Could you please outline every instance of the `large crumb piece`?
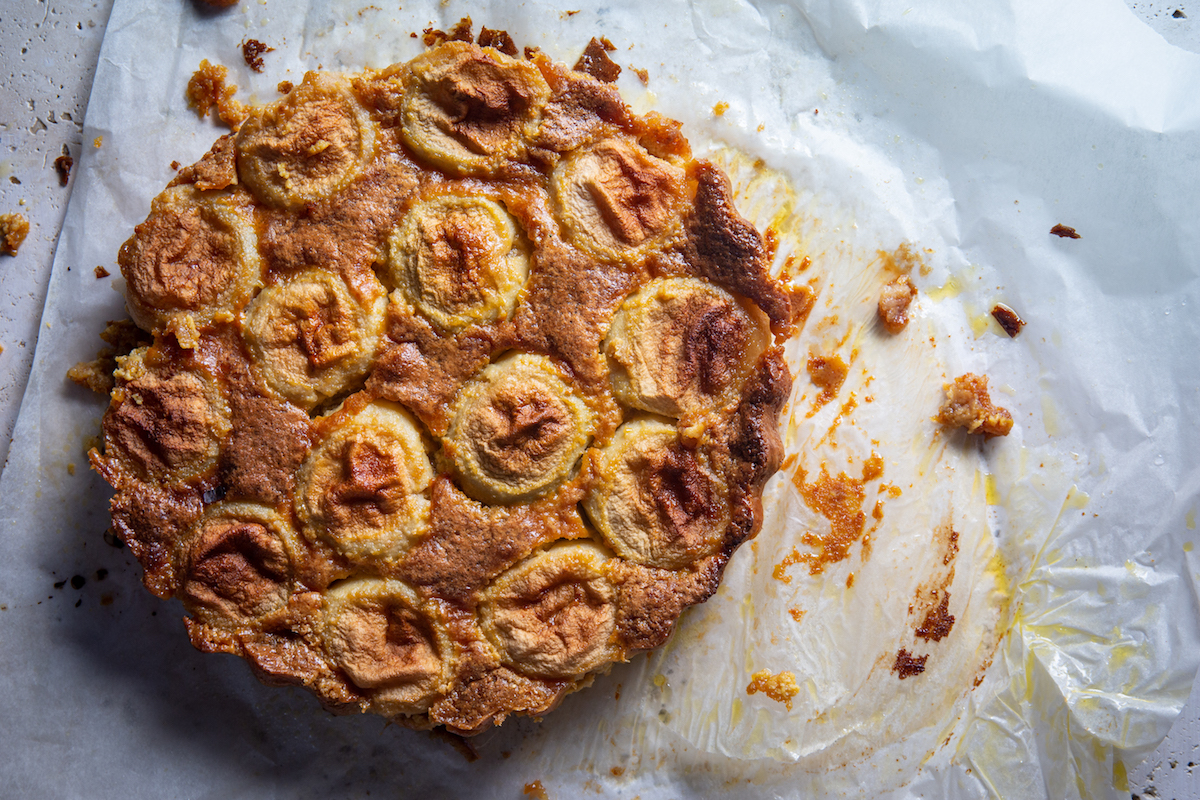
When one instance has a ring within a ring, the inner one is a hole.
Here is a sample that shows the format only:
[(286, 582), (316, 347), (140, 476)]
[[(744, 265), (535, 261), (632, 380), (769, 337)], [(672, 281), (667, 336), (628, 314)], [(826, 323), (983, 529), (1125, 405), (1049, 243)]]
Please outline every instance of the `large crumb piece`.
[(242, 41), (241, 47), (243, 54), (243, 59), (249, 68), (256, 72), (261, 73), (264, 68), (263, 54), (275, 51), (273, 48), (258, 40), (251, 38)]
[(226, 85), (228, 70), (224, 66), (212, 64), (205, 58), (189, 80), (186, 92), (188, 102), (201, 118), (206, 117), (215, 105), (220, 120), (232, 129), (237, 128), (249, 115), (248, 107), (234, 99), (236, 85)]
[(115, 384), (113, 373), (117, 366), (117, 357), (126, 355), (133, 350), (150, 342), (150, 337), (130, 320), (110, 321), (99, 337), (110, 346), (99, 350), (95, 359), (89, 362), (79, 362), (68, 370), (67, 377), (77, 384), (99, 394), (108, 395), (112, 390)]
[(953, 384), (946, 384), (947, 399), (934, 420), (947, 427), (963, 427), (970, 433), (982, 434), (989, 437), (1008, 435), (1014, 422), (1009, 411), (992, 404), (987, 387), (987, 377), (968, 373), (956, 378)]
[(909, 320), (909, 308), (917, 292), (907, 275), (901, 275), (883, 287), (878, 304), (878, 316), (889, 334), (898, 334), (905, 328)]
[(1072, 227), (1060, 224), (1056, 224), (1051, 228), (1050, 233), (1061, 238), (1081, 239), (1081, 235)]
[(20, 213), (5, 213), (0, 215), (0, 254), (16, 256), (20, 246), (24, 241), (29, 231), (29, 223)]
[(615, 82), (621, 73), (621, 67), (609, 58), (608, 53), (615, 50), (615, 46), (605, 37), (598, 39), (593, 37), (576, 63), (573, 69), (590, 75), (598, 80), (608, 83)]
[(795, 677), (792, 672), (784, 671), (774, 676), (767, 668), (753, 674), (751, 683), (747, 687), (746, 691), (749, 696), (761, 691), (773, 700), (783, 703), (789, 711), (793, 708), (792, 700), (799, 692), (799, 688), (795, 681)]

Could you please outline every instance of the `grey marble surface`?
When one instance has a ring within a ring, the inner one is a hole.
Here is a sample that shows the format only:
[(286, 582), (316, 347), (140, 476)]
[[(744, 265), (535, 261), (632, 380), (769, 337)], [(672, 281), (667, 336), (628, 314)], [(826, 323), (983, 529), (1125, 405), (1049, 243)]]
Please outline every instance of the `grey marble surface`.
[[(71, 186), (61, 186), (53, 162), (65, 149), (77, 161), (83, 148), (96, 146), (82, 139), (82, 121), (112, 0), (10, 0), (0, 5), (0, 195), (0, 212), (19, 211), (32, 223), (30, 233), (17, 258), (0, 258), (0, 425), (0, 463), (6, 460), (15, 420), (33, 356), (54, 251)], [(1144, 762), (1129, 772), (1130, 796), (1200, 800), (1200, 691), (1194, 689), (1190, 700), (1165, 742)], [(1173, 44), (1200, 54), (1200, 8), (1125, 0), (1135, 15)], [(109, 291), (106, 284), (98, 284), (97, 291)], [(77, 265), (89, 270), (97, 265)]]

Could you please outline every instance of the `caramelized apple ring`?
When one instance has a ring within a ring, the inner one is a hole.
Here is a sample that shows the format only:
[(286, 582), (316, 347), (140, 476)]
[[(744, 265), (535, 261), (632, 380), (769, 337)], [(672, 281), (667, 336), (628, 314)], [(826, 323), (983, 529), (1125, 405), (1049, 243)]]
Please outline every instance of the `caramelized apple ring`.
[(572, 472), (590, 440), (595, 416), (571, 388), (547, 357), (526, 354), (510, 355), (488, 366), (459, 393), (445, 445), (464, 491), (482, 502), (522, 502), (548, 493)]
[(665, 416), (679, 418), (689, 439), (700, 433), (692, 427), (710, 412), (735, 404), (744, 382), (771, 341), (769, 321), (758, 308), (703, 280), (692, 278), (671, 278), (652, 281), (626, 299), (614, 318), (602, 347), (609, 363), (612, 386), (619, 400), (628, 405)]
[(304, 535), (312, 541), (327, 541), (339, 552), (352, 559), (387, 558), (399, 555), (428, 528), (430, 503), (423, 494), (434, 476), (416, 423), (407, 411), (394, 402), (376, 401), (342, 423), (313, 450), (297, 474), (296, 505)]
[(129, 314), (141, 328), (162, 332), (177, 317), (190, 316), (190, 323), (175, 326), (182, 345), (195, 346), (186, 333), (217, 319), (231, 320), (261, 283), (260, 264), (252, 211), (231, 192), (199, 192), (188, 184), (162, 191), (151, 204), (151, 212), (121, 248), (117, 262), (127, 283)]
[(540, 71), (532, 64), (465, 42), (448, 42), (413, 59), (411, 63), (411, 85), (402, 107), (402, 136), (406, 144), (422, 158), (455, 175), (480, 175), (493, 173), (508, 160), (519, 160), (525, 156), (526, 144), (536, 133), (550, 90)]
[(285, 607), (291, 594), (295, 551), (294, 534), (288, 522), (269, 508), (253, 503), (230, 502), (217, 504), (208, 508), (188, 543), (184, 559), (184, 576), (180, 586), (179, 595), (185, 607), (205, 624), (227, 627), (245, 627), (259, 618)]
[(243, 333), (252, 356), (268, 385), (278, 393), (305, 409), (311, 409), (329, 398), (347, 391), (370, 369), (384, 324), (386, 297), (382, 286), (372, 278), (374, 284), (363, 303), (356, 298), (339, 275), (315, 268), (284, 278), (278, 283), (264, 288), (248, 307), (243, 324)]
[(406, 300), (442, 330), (458, 330), (470, 324), (491, 321), (509, 316), (528, 274), (529, 256), (520, 243), (515, 221), (498, 202), (482, 197), (446, 195), (419, 203), (411, 209), (389, 240), (388, 278)]
[(551, 181), (554, 202), (568, 241), (591, 255), (607, 260), (632, 260), (642, 258), (680, 228), (680, 220), (686, 193), (686, 182), (683, 170), (667, 161), (653, 156), (630, 138), (605, 139), (590, 148), (576, 151), (554, 168)]
[(338, 76), (308, 72), (301, 83), (279, 101), (255, 110), (239, 129), (236, 139), (238, 173), (240, 178), (261, 200), (274, 207), (294, 210), (331, 196), (343, 188), (360, 173), (363, 164), (373, 156), (375, 138), (374, 126), (367, 112), (352, 95), (346, 81)]
[(452, 672), (453, 650), (443, 622), (432, 603), (423, 602), (412, 588), (397, 580), (357, 578), (333, 586), (326, 595), (324, 644), (330, 657), (355, 685), (371, 694), (371, 710), (389, 716), (421, 713), (428, 709), (437, 696), (447, 690)]
[(581, 675), (623, 656), (614, 641), (617, 592), (608, 576), (606, 568), (607, 557), (601, 547), (589, 542), (558, 543), (536, 553), (500, 576), (484, 593), (479, 608), (482, 627), (504, 662), (520, 672), (544, 678), (561, 678)]
[(230, 411), (218, 384), (209, 374), (197, 368), (172, 368), (163, 371), (146, 363), (148, 348), (140, 348), (118, 360), (119, 368), (113, 373), (118, 382), (112, 393), (110, 407), (103, 420), (106, 458), (114, 459), (140, 479), (165, 484), (187, 482), (203, 475), (216, 465), (222, 443), (230, 429)]
[(643, 419), (623, 424), (611, 442), (596, 454), (593, 460), (598, 479), (583, 502), (589, 516), (606, 543), (622, 558), (649, 566), (675, 570), (682, 569), (715, 552), (721, 545), (730, 519), (728, 489), (724, 481), (714, 472), (704, 451), (684, 448), (675, 427), (659, 420)]

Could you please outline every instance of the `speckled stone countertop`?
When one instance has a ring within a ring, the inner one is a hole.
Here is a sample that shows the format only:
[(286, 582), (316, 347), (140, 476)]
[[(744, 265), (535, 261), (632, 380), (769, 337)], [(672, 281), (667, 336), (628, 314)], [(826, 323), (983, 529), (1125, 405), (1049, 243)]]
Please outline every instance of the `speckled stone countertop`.
[[(10, 0), (0, 7), (0, 167), (0, 213), (16, 211), (28, 218), (32, 228), (17, 258), (0, 257), (0, 430), (0, 462), (6, 461), (11, 437), (33, 356), (55, 248), (72, 185), (62, 186), (53, 162), (65, 152), (77, 161), (85, 143), (82, 135), (84, 114), (112, 0)], [(1130, 796), (1200, 800), (1200, 691), (1194, 688), (1189, 702), (1168, 737), (1148, 759), (1129, 773)], [(1134, 14), (1174, 45), (1200, 54), (1200, 8), (1125, 0)]]

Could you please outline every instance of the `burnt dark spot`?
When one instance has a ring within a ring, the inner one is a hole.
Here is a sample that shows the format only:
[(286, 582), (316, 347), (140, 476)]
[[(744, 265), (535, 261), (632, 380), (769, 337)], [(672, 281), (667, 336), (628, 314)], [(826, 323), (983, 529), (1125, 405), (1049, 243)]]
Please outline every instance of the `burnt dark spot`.
[(73, 589), (80, 590), (86, 583), (86, 578), (81, 575), (75, 575), (70, 579), (70, 583)]
[(96, 571), (95, 576), (95, 580), (99, 581), (103, 581), (108, 575), (108, 570), (104, 568), (101, 568)]
[(55, 582), (53, 585), (55, 589), (62, 589), (66, 585), (67, 581), (65, 580)]

